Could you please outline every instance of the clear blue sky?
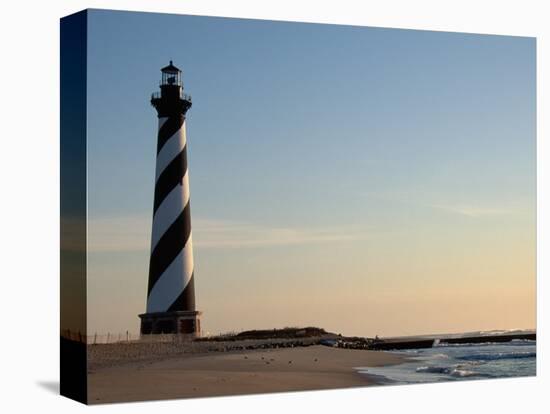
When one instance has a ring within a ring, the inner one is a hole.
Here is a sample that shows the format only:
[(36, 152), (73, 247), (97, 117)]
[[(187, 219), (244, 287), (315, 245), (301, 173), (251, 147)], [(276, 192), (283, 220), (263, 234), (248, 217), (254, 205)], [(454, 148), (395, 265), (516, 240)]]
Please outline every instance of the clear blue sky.
[[(186, 92), (194, 97), (187, 125), (196, 270), (197, 305), (205, 312), (204, 328), (215, 332), (272, 325), (313, 324), (357, 334), (392, 334), (534, 326), (535, 148), (535, 39), (529, 38), (138, 13), (90, 11), (88, 50), (89, 156), (90, 280), (89, 324), (91, 330), (137, 330), (137, 313), (144, 312), (154, 177), (157, 117), (149, 102), (150, 93), (157, 90), (161, 67), (171, 60), (182, 69)], [(437, 321), (429, 307), (441, 305), (438, 298), (452, 298), (463, 306), (477, 306), (479, 317), (461, 315), (459, 306)], [(394, 305), (411, 315), (393, 314), (380, 321), (346, 321), (350, 309), (363, 314), (385, 310)], [(504, 301), (520, 304), (522, 312), (507, 315)], [(421, 284), (433, 287), (431, 293), (417, 289)], [(457, 295), (457, 283), (465, 290)]]

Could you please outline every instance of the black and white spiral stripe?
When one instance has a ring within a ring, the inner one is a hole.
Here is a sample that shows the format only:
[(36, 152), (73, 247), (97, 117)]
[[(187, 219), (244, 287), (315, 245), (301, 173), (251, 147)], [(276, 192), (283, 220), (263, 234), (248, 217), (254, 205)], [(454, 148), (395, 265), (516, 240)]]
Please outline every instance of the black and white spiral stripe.
[(194, 297), (192, 236), (191, 231), (186, 135), (184, 114), (159, 117), (159, 125), (156, 166), (156, 179), (154, 201), (154, 209), (151, 244), (147, 306), (147, 312), (195, 311)]

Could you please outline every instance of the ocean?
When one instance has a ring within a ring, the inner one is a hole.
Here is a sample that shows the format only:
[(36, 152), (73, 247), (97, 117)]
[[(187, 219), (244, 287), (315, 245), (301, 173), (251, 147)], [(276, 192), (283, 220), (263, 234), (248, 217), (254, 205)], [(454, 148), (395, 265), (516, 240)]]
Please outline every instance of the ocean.
[(381, 384), (406, 384), (478, 379), (501, 378), (532, 376), (536, 375), (536, 341), (524, 340), (515, 340), (505, 343), (450, 344), (437, 345), (432, 348), (391, 352), (405, 357), (410, 360), (402, 364), (377, 368), (363, 367), (356, 368), (359, 373), (366, 374), (372, 377)]

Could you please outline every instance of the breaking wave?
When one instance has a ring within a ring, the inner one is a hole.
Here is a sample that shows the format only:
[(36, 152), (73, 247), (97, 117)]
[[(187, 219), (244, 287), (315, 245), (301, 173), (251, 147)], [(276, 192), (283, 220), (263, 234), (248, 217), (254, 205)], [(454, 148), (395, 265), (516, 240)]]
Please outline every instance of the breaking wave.
[(475, 371), (465, 369), (461, 366), (444, 367), (432, 366), (422, 366), (415, 369), (417, 373), (425, 373), (440, 374), (449, 375), (453, 377), (458, 377), (462, 378), (464, 377), (487, 376)]
[(467, 361), (491, 361), (509, 359), (517, 359), (532, 358), (536, 358), (536, 352), (516, 352), (514, 353), (507, 353), (485, 354), (477, 354), (467, 355), (459, 357), (456, 357), (456, 359)]

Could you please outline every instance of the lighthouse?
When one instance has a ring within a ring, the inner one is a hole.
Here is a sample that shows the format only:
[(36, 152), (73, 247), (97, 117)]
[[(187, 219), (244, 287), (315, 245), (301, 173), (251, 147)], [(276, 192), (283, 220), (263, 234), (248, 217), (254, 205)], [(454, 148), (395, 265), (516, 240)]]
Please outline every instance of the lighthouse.
[(158, 126), (153, 214), (147, 297), (146, 313), (139, 315), (141, 319), (141, 334), (186, 334), (194, 336), (200, 335), (200, 315), (195, 306), (193, 248), (192, 242), (189, 179), (187, 158), (186, 115), (192, 105), (191, 97), (184, 93), (181, 71), (170, 61), (169, 65), (161, 69), (160, 91), (153, 93), (151, 97), (151, 103), (158, 113)]

